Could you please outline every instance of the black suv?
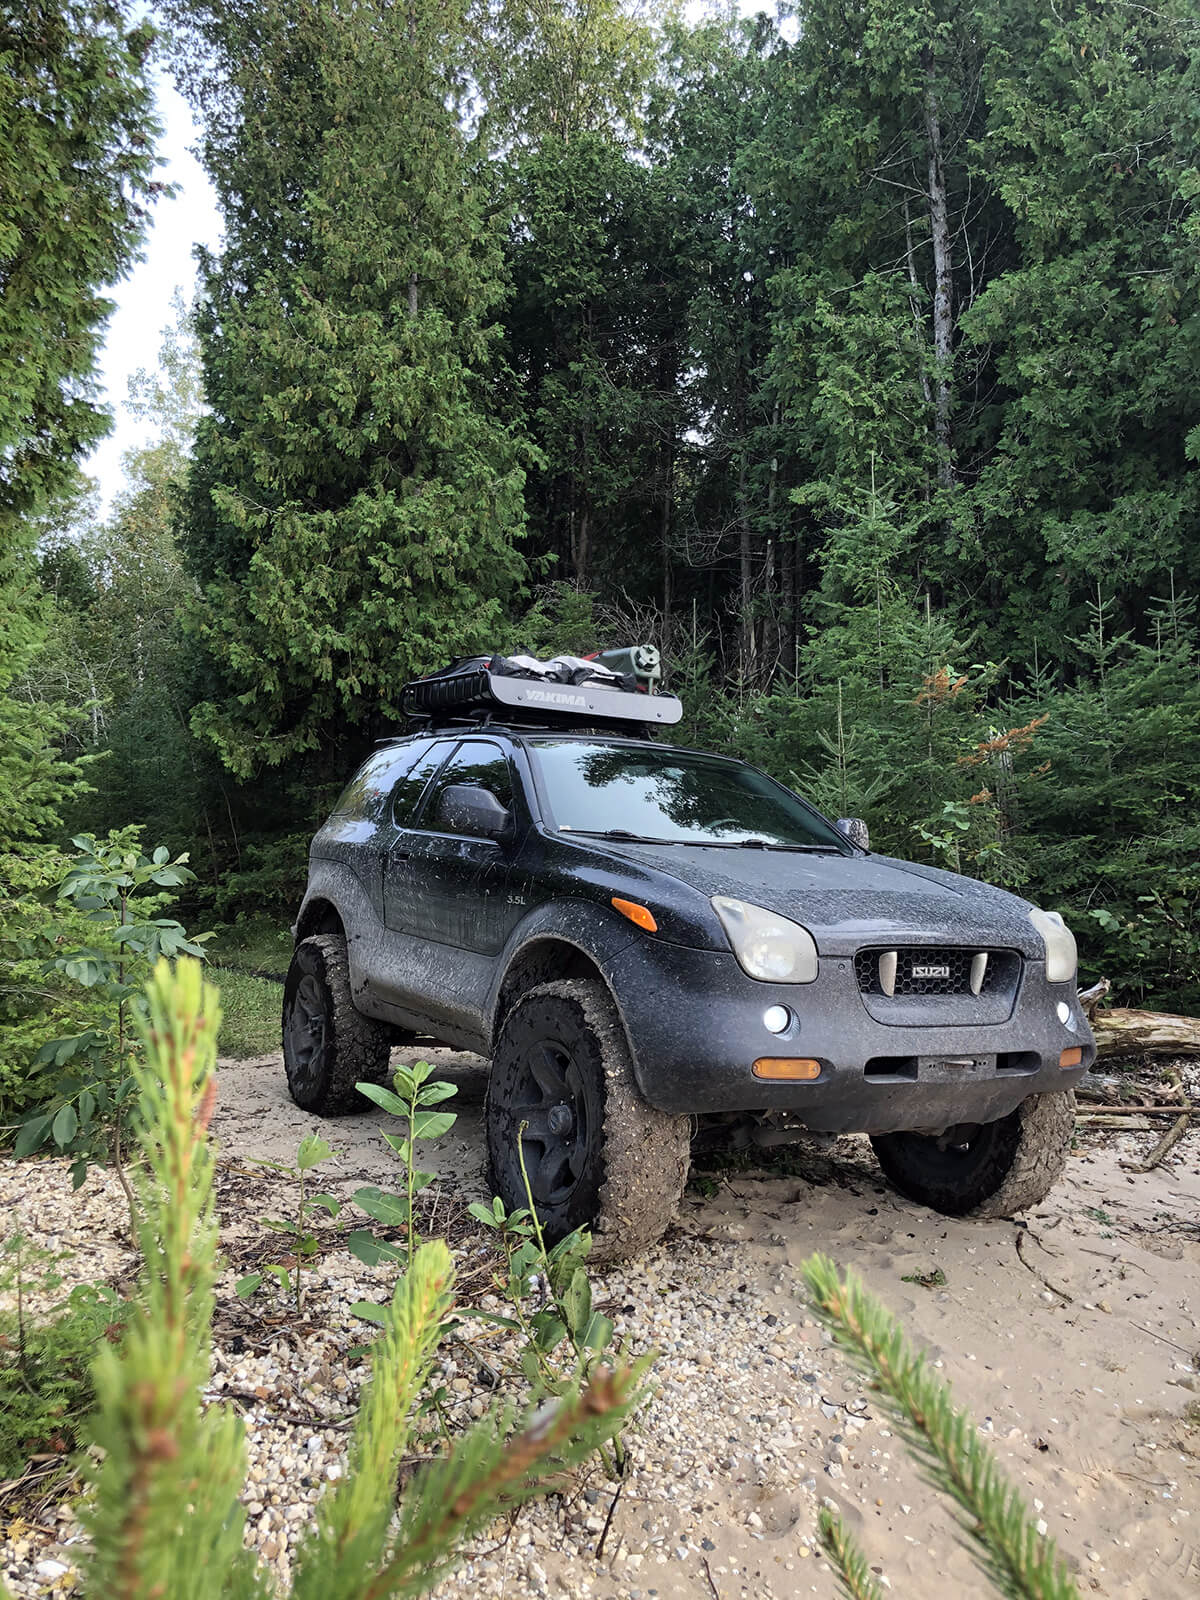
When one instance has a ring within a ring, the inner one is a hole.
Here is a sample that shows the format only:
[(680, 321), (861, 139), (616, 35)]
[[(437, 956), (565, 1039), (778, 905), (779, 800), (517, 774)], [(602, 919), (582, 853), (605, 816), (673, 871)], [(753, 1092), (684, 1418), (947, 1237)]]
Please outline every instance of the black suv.
[(525, 1203), (518, 1147), (541, 1218), (552, 1238), (589, 1224), (599, 1257), (616, 1258), (655, 1241), (671, 1218), (684, 1185), (693, 1138), (707, 1134), (770, 1145), (804, 1130), (869, 1133), (883, 1170), (904, 1193), (948, 1213), (1010, 1214), (1042, 1199), (1062, 1170), (1073, 1129), (1074, 1086), (1096, 1053), (1076, 992), (1075, 942), (1059, 917), (970, 878), (870, 853), (861, 823), (834, 824), (766, 774), (735, 759), (568, 723), (553, 727), (448, 722), (381, 746), (362, 766), (315, 838), (283, 1008), (284, 1055), (290, 1092), (301, 1107), (328, 1116), (364, 1106), (355, 1082), (385, 1079), (391, 1045), (426, 1036), (491, 1058), (485, 1127), (495, 1189), (510, 1207)]

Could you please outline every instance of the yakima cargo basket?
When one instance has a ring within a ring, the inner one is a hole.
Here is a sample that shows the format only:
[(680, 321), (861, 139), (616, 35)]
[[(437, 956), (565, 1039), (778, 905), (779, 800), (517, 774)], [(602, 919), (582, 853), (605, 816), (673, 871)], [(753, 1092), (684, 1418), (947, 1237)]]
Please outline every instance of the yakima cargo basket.
[(436, 723), (467, 718), (539, 724), (640, 724), (644, 726), (672, 726), (682, 719), (682, 705), (674, 695), (647, 693), (633, 673), (616, 673), (597, 661), (562, 656), (545, 663), (526, 658), (496, 657), (471, 657), (456, 662), (441, 672), (405, 685), (401, 705), (410, 718)]

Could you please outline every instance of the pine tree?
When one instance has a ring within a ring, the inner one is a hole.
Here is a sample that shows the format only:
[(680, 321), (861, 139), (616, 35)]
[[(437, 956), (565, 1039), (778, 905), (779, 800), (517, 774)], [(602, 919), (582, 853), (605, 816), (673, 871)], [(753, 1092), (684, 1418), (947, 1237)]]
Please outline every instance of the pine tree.
[(500, 412), (495, 389), (495, 312), (504, 289), (498, 236), (470, 167), (458, 113), (463, 88), (456, 75), (463, 7), (265, 2), (252, 8), (181, 8), (201, 29), (218, 66), (186, 79), (206, 120), (206, 152), (229, 230), (221, 257), (205, 260), (200, 332), (209, 415), (199, 429), (182, 527), (183, 547), (204, 594), (194, 622), (211, 666), (213, 689), (194, 713), (194, 725), (239, 777), (396, 717), (405, 679), (488, 642), (521, 575), (523, 448)]

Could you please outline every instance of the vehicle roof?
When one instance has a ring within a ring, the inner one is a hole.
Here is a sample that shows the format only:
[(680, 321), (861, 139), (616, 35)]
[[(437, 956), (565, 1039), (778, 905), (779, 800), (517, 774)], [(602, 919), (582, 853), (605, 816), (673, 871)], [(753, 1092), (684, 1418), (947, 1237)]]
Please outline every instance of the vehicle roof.
[(405, 744), (420, 739), (504, 738), (522, 744), (550, 739), (631, 746), (638, 749), (678, 755), (699, 755), (709, 759), (747, 765), (741, 758), (696, 748), (669, 744), (657, 738), (637, 738), (633, 736), (583, 728), (520, 725), (516, 726), (497, 722), (479, 723), (464, 723), (458, 726), (444, 725), (436, 728), (422, 729), (381, 742), (382, 746)]

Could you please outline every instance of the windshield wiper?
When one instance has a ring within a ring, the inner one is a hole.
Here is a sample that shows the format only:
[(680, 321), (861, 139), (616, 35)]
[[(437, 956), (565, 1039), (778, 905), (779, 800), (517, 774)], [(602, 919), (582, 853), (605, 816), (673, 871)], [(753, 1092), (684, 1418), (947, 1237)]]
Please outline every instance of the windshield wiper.
[(729, 840), (700, 838), (662, 838), (639, 835), (627, 830), (618, 828), (600, 831), (567, 828), (558, 830), (560, 836), (586, 837), (625, 842), (645, 843), (655, 845), (672, 845), (705, 848), (731, 848), (810, 853), (842, 853), (835, 844), (778, 843), (757, 839)]
[(688, 840), (683, 842), (703, 848), (724, 848), (757, 849), (780, 852), (823, 853), (842, 853), (837, 846), (805, 843), (778, 843), (757, 839), (743, 840)]
[(602, 831), (567, 828), (558, 830), (560, 835), (595, 838), (628, 842), (634, 842), (661, 845), (673, 845), (688, 842), (684, 840), (658, 838), (640, 835), (624, 829), (611, 829)]

